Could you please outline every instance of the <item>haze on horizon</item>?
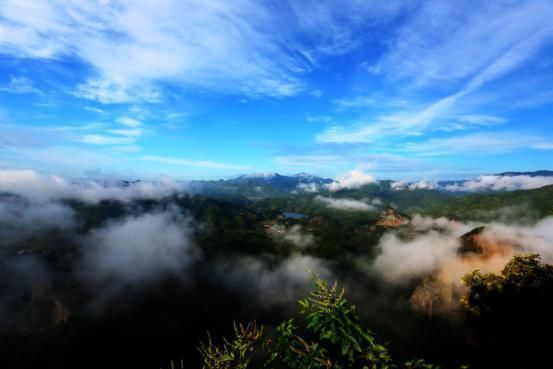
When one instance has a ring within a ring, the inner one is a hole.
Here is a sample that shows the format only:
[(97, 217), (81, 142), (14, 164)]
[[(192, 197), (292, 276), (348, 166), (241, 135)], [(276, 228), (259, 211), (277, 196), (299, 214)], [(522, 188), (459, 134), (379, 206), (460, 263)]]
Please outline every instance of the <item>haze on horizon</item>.
[(199, 1), (157, 0), (111, 1), (1, 0), (0, 11), (0, 169), (26, 169), (74, 177), (103, 173), (133, 178), (166, 175), (176, 179), (226, 178), (249, 172), (311, 173), (331, 177), (354, 170), (389, 179), (454, 179), (513, 170), (528, 171), (550, 168), (553, 157), (552, 109), (553, 97), (553, 4), (550, 0), (504, 1), (282, 1)]

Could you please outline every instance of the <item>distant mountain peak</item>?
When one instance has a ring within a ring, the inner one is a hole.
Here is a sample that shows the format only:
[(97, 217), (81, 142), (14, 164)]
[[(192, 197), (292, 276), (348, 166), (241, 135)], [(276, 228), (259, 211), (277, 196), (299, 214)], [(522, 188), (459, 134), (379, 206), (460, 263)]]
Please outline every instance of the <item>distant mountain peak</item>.
[(257, 179), (258, 178), (262, 178), (269, 179), (274, 177), (281, 176), (281, 175), (275, 172), (260, 172), (256, 173), (251, 173), (238, 176), (236, 179), (244, 179), (253, 178)]
[(497, 174), (499, 176), (510, 176), (508, 177), (515, 176), (520, 176), (541, 177), (548, 177), (553, 176), (553, 171), (547, 170), (536, 170), (538, 171), (520, 172), (505, 172)]
[(302, 172), (292, 175), (285, 175), (274, 172), (261, 172), (259, 173), (255, 173), (245, 174), (238, 177), (234, 178), (234, 180), (242, 180), (247, 179), (262, 180), (285, 179), (295, 180), (303, 182), (310, 181), (318, 181), (326, 179), (309, 173)]
[(315, 176), (305, 172), (301, 172), (299, 173), (298, 173), (292, 176), (294, 177), (307, 178), (312, 178), (317, 176)]

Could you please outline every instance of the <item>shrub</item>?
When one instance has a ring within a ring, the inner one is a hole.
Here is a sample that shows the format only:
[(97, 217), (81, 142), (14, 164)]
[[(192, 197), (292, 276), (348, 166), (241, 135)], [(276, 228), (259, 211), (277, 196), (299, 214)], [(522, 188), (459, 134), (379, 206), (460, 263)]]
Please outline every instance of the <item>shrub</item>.
[[(369, 369), (434, 369), (439, 368), (420, 359), (399, 364), (394, 363), (386, 347), (378, 343), (373, 333), (361, 327), (353, 305), (349, 304), (345, 297), (345, 291), (334, 284), (330, 288), (328, 283), (317, 277), (314, 281), (314, 289), (305, 299), (299, 300), (300, 313), (304, 318), (303, 336), (299, 334), (300, 329), (293, 319), (282, 322), (277, 328), (274, 341), (264, 337), (263, 328), (258, 329), (255, 323), (235, 326), (233, 339), (224, 341), (217, 347), (209, 337), (207, 343), (201, 343), (199, 347), (203, 369), (245, 369), (251, 366), (266, 369), (342, 369), (350, 368)], [(254, 365), (256, 353), (263, 359)]]

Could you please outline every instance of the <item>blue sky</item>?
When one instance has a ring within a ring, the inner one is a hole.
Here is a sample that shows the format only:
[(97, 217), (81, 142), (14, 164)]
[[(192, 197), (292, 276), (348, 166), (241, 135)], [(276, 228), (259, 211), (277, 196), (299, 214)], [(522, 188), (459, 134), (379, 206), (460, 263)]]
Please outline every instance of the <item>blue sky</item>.
[(331, 177), (356, 168), (381, 178), (410, 179), (446, 179), (512, 170), (553, 169), (553, 4), (550, 0), (522, 1), (263, 1), (186, 1), (176, 0), (90, 1), (0, 0), (0, 168), (31, 168), (42, 172), (74, 176), (112, 174), (128, 177), (154, 177), (162, 174), (181, 179), (230, 177), (251, 172), (313, 173)]

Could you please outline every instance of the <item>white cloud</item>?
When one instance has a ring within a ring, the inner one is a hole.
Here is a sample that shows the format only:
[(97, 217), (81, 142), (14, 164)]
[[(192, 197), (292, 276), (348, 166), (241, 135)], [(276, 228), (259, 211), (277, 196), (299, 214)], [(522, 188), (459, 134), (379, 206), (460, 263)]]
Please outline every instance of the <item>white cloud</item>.
[(365, 201), (347, 198), (333, 198), (329, 197), (317, 196), (315, 200), (322, 203), (331, 208), (342, 210), (361, 211), (376, 211), (380, 203), (379, 201), (368, 203)]
[(445, 218), (432, 218), (416, 215), (409, 224), (415, 231), (415, 236), (406, 240), (394, 233), (385, 234), (380, 240), (378, 247), (381, 251), (372, 264), (373, 272), (389, 282), (401, 283), (413, 278), (428, 275), (449, 262), (458, 258), (457, 250), (461, 246), (460, 237), (476, 227), (476, 225), (452, 221)]
[(0, 14), (6, 20), (0, 24), (0, 52), (22, 57), (42, 59), (56, 59), (66, 57), (76, 57), (92, 66), (97, 73), (78, 87), (76, 95), (106, 103), (127, 102), (137, 100), (156, 101), (161, 98), (160, 85), (168, 81), (225, 92), (253, 95), (286, 96), (296, 94), (302, 87), (302, 83), (294, 76), (304, 68), (305, 60), (287, 52), (284, 32), (271, 12), (272, 8), (261, 3), (242, 0), (232, 2), (218, 1), (211, 2), (166, 0), (162, 1), (141, 0), (132, 2), (116, 1), (82, 2), (13, 0), (4, 2)]
[(391, 182), (391, 188), (394, 190), (442, 190), (454, 192), (470, 192), (526, 190), (539, 188), (553, 184), (553, 176), (540, 176), (518, 175), (509, 176), (491, 175), (484, 175), (474, 179), (462, 181), (455, 183), (444, 184), (434, 181), (422, 180), (414, 182), (400, 181)]
[(553, 185), (553, 177), (541, 176), (532, 177), (527, 175), (509, 176), (485, 175), (472, 180), (461, 182), (463, 183), (453, 184), (445, 186), (445, 190), (459, 192), (495, 191), (500, 191), (505, 190), (507, 191), (523, 189), (522, 190), (534, 189), (549, 185)]
[(480, 133), (440, 138), (435, 138), (419, 143), (408, 143), (403, 148), (409, 153), (421, 156), (447, 156), (461, 153), (481, 155), (484, 153), (497, 153), (510, 152), (522, 149), (547, 150), (553, 149), (553, 140), (543, 136), (529, 135), (523, 133), (509, 132), (496, 132), (492, 133)]
[(84, 179), (80, 180), (70, 180), (56, 175), (43, 175), (31, 170), (8, 169), (0, 171), (0, 191), (20, 195), (34, 201), (44, 201), (75, 198), (86, 202), (95, 203), (104, 199), (114, 199), (122, 201), (130, 201), (136, 199), (159, 199), (173, 194), (183, 190), (183, 186), (168, 178), (164, 177), (155, 182), (140, 181), (127, 184), (117, 183), (104, 183), (97, 181)]
[(403, 282), (411, 278), (423, 276), (435, 270), (444, 262), (455, 258), (460, 244), (458, 237), (462, 234), (455, 235), (455, 237), (432, 230), (412, 240), (408, 241), (403, 240), (393, 234), (388, 234), (383, 236), (379, 243), (381, 254), (375, 259), (374, 266), (374, 272), (381, 276), (385, 280), (393, 282)]
[(279, 262), (267, 262), (261, 259), (250, 257), (236, 258), (222, 261), (216, 266), (215, 271), (226, 285), (252, 298), (264, 297), (259, 300), (261, 304), (270, 305), (288, 303), (295, 301), (309, 291), (313, 274), (318, 275), (324, 279), (329, 280), (332, 274), (326, 262), (320, 259), (306, 255), (295, 254)]
[(278, 241), (282, 241), (290, 243), (300, 249), (303, 249), (314, 244), (314, 236), (311, 234), (304, 231), (302, 225), (295, 225), (288, 227), (278, 224), (276, 224), (271, 227), (270, 235)]
[(138, 137), (144, 134), (144, 130), (140, 128), (135, 128), (131, 129), (114, 129), (106, 130), (106, 132), (110, 133), (110, 134), (123, 136), (128, 137)]
[(392, 190), (403, 190), (407, 188), (409, 182), (402, 180), (398, 181), (395, 181), (390, 184)]
[(316, 183), (299, 183), (297, 186), (298, 189), (305, 192), (309, 192), (314, 193), (319, 191), (319, 185)]
[(438, 188), (439, 186), (437, 182), (433, 181), (430, 181), (422, 180), (417, 182), (409, 184), (408, 186), (409, 190), (433, 190)]
[(30, 202), (24, 199), (12, 197), (0, 197), (0, 238), (7, 244), (14, 241), (18, 241), (45, 230), (56, 229), (60, 229), (65, 231), (75, 226), (74, 211), (66, 205), (54, 202)]
[[(475, 92), (485, 85), (515, 70), (530, 60), (539, 49), (553, 40), (553, 29), (550, 25), (550, 20), (553, 15), (553, 5), (546, 1), (537, 0), (510, 4), (484, 5), (482, 11), (466, 10), (466, 4), (456, 3), (428, 2), (399, 33), (396, 44), (392, 44), (391, 50), (379, 64), (379, 70), (389, 70), (390, 75), (406, 77), (425, 84), (429, 81), (459, 81), (463, 83), (456, 92), (437, 100), (421, 109), (417, 108), (360, 120), (349, 124), (335, 125), (318, 134), (315, 139), (321, 143), (370, 143), (386, 137), (419, 135), (433, 127), (434, 123), (447, 117), (462, 98)], [(451, 21), (461, 15), (470, 18), (463, 21)], [(475, 119), (470, 118), (464, 124), (474, 124)], [(532, 22), (521, 21), (532, 18)]]
[(391, 183), (391, 189), (394, 190), (430, 190), (441, 189), (440, 184), (435, 181), (422, 180), (414, 182), (408, 182), (404, 180), (399, 181), (395, 181)]
[(470, 129), (473, 129), (481, 127), (497, 126), (506, 123), (507, 119), (495, 116), (490, 115), (478, 114), (466, 114), (468, 115), (463, 115), (453, 118), (449, 119), (445, 119), (444, 118), (445, 122), (440, 122), (438, 130), (448, 132)]
[(508, 2), (501, 1), (497, 2), (467, 3), (461, 0), (455, 0), (446, 2), (432, 1), (424, 3), (399, 29), (389, 50), (378, 63), (378, 70), (391, 77), (411, 80), (420, 85), (458, 81), (471, 77), (495, 63), (505, 52), (517, 45), (527, 44), (524, 48), (522, 57), (526, 59), (530, 48), (538, 47), (549, 40), (552, 34), (550, 20), (553, 15), (553, 7), (550, 1), (544, 0)]
[(365, 96), (360, 95), (350, 98), (343, 98), (334, 100), (333, 102), (337, 109), (342, 110), (353, 108), (361, 108), (373, 105), (378, 101), (372, 96)]
[(74, 136), (73, 141), (94, 145), (104, 145), (113, 146), (114, 151), (127, 152), (131, 152), (140, 151), (141, 148), (136, 144), (141, 137), (151, 132), (150, 130), (143, 128), (142, 122), (133, 118), (124, 116), (116, 120), (117, 127), (106, 128), (106, 124), (100, 123), (89, 124), (85, 126), (71, 127), (58, 127), (57, 130), (62, 129), (68, 131), (93, 130), (96, 129), (99, 133), (93, 133), (75, 137)]
[(374, 142), (384, 137), (418, 135), (425, 129), (439, 116), (451, 108), (461, 95), (455, 94), (439, 100), (423, 109), (418, 111), (403, 111), (389, 115), (385, 115), (378, 117), (372, 122), (368, 123), (363, 120), (351, 126), (347, 126), (335, 125), (318, 134), (315, 139), (321, 143), (369, 143)]
[(117, 118), (117, 122), (127, 127), (132, 128), (136, 128), (141, 126), (142, 124), (139, 120), (129, 117), (128, 117), (125, 116), (118, 119)]
[(331, 191), (338, 191), (344, 189), (357, 189), (367, 184), (376, 183), (376, 179), (372, 176), (358, 170), (353, 170), (337, 177), (334, 182), (325, 185), (326, 188)]
[(500, 117), (488, 115), (478, 114), (474, 114), (470, 115), (464, 115), (457, 118), (459, 121), (473, 124), (478, 125), (491, 125), (505, 123), (506, 119)]
[(109, 114), (106, 111), (98, 108), (89, 106), (85, 106), (84, 108), (87, 112), (88, 111), (99, 114), (100, 115), (104, 115)]
[(26, 94), (28, 93), (43, 94), (42, 91), (37, 88), (33, 85), (32, 81), (27, 78), (22, 76), (18, 77), (10, 76), (10, 82), (5, 86), (0, 86), (0, 92), (5, 92), (17, 94)]
[(85, 241), (87, 245), (85, 258), (88, 275), (94, 279), (104, 279), (111, 280), (115, 278), (118, 283), (129, 284), (140, 286), (145, 282), (155, 281), (167, 275), (181, 275), (182, 270), (187, 267), (199, 257), (199, 251), (192, 242), (192, 228), (190, 219), (183, 217), (176, 209), (142, 214), (110, 222), (100, 228), (94, 229)]
[[(459, 285), (464, 274), (477, 269), (486, 272), (498, 272), (515, 253), (539, 253), (547, 264), (553, 261), (553, 253), (550, 245), (553, 238), (553, 217), (548, 217), (530, 226), (520, 226), (497, 223), (478, 224), (464, 223), (452, 221), (442, 218), (437, 219), (417, 216), (410, 222), (417, 235), (407, 240), (403, 239), (392, 233), (383, 236), (379, 243), (380, 252), (371, 267), (371, 271), (390, 282), (403, 283), (413, 278), (428, 276), (433, 274), (446, 283), (454, 285)], [(479, 239), (486, 248), (484, 255), (466, 255), (461, 257), (458, 252), (461, 242), (460, 237), (478, 226), (485, 227)]]
[(293, 10), (294, 19), (298, 21), (297, 27), (304, 37), (309, 37), (311, 43), (299, 50), (305, 58), (313, 63), (317, 61), (318, 55), (340, 55), (348, 52), (357, 47), (364, 45), (364, 39), (359, 37), (359, 33), (364, 33), (368, 27), (386, 23), (409, 5), (402, 1), (392, 0), (384, 2), (376, 0), (357, 1), (345, 0), (338, 1), (332, 0), (304, 0), (287, 2)]
[(5, 0), (0, 11), (0, 15), (5, 21), (0, 24), (0, 52), (20, 57), (42, 59), (76, 58), (92, 66), (94, 73), (75, 90), (78, 96), (107, 103), (138, 101), (158, 101), (163, 98), (163, 84), (182, 85), (228, 93), (237, 93), (252, 96), (290, 96), (307, 89), (301, 78), (303, 73), (317, 67), (322, 57), (343, 54), (368, 42), (358, 36), (369, 27), (386, 22), (399, 13), (405, 5), (403, 1), (369, 1), (361, 2), (353, 0), (292, 1), (281, 4), (248, 0), (225, 1), (175, 0), (96, 1), (26, 0)]
[(88, 144), (99, 145), (130, 145), (136, 142), (136, 139), (133, 137), (122, 137), (112, 136), (93, 134), (88, 134), (90, 135), (85, 135), (76, 139), (77, 141)]

